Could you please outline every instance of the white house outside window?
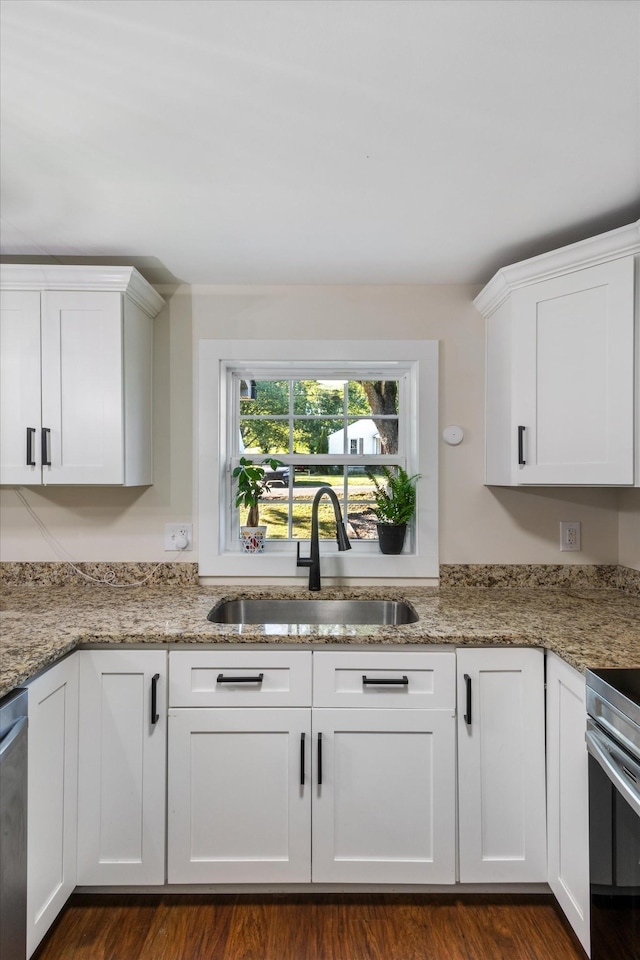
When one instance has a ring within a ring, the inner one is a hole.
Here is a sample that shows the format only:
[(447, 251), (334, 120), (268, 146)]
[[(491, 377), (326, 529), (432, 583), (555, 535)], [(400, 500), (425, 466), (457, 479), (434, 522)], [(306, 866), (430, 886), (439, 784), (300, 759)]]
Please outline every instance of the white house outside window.
[[(338, 496), (352, 546), (348, 554), (337, 554), (332, 507), (326, 499), (320, 503), (323, 576), (349, 577), (437, 577), (437, 342), (338, 341), (205, 341), (200, 342), (199, 390), (200, 576), (298, 576), (295, 565), (295, 541), (309, 539), (311, 504), (319, 486), (330, 486)], [(410, 473), (419, 473), (417, 518), (407, 538), (404, 555), (391, 558), (379, 553), (373, 508), (373, 486), (368, 473), (378, 474), (382, 466), (402, 466)], [(239, 528), (244, 519), (235, 507), (232, 472), (242, 455), (260, 463), (266, 456), (277, 458), (283, 466), (267, 475), (269, 486), (260, 503), (260, 523), (267, 526), (267, 547), (263, 556), (247, 556), (240, 551)]]

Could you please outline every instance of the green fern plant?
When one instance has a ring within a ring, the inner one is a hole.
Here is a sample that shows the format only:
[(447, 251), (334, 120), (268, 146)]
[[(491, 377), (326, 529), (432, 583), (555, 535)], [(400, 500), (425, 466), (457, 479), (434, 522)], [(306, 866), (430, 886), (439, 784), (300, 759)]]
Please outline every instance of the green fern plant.
[(371, 472), (367, 470), (367, 475), (374, 485), (375, 491), (376, 514), (379, 523), (397, 525), (408, 523), (414, 515), (416, 506), (416, 484), (422, 475), (418, 474), (410, 476), (402, 467), (398, 467), (393, 470), (388, 467), (384, 466), (382, 472), (384, 479), (384, 483)]

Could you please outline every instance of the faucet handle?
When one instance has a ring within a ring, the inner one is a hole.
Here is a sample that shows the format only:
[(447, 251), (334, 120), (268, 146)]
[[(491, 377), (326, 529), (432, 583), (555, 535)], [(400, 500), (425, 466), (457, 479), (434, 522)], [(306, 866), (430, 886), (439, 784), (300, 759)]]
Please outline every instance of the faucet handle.
[(296, 542), (297, 552), (297, 556), (296, 567), (311, 567), (313, 561), (312, 561), (311, 557), (301, 558), (300, 555), (300, 542), (298, 541)]

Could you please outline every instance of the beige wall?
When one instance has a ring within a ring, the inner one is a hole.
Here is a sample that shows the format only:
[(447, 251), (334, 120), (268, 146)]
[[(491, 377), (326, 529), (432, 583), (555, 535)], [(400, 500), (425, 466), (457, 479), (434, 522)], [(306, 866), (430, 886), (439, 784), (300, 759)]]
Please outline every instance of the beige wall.
[(619, 563), (640, 571), (640, 488), (619, 491)]
[[(614, 489), (563, 490), (488, 488), (483, 487), (483, 451), (484, 367), (483, 322), (471, 302), (478, 288), (461, 286), (338, 287), (212, 287), (180, 288), (156, 321), (154, 369), (156, 389), (154, 417), (155, 485), (142, 490), (29, 488), (26, 495), (52, 533), (77, 560), (171, 560), (162, 548), (164, 522), (196, 520), (192, 439), (192, 347), (200, 337), (251, 339), (298, 339), (347, 338), (438, 339), (441, 344), (440, 373), (440, 427), (456, 422), (465, 429), (465, 439), (458, 448), (440, 444), (440, 560), (444, 563), (617, 563), (619, 548), (622, 562), (640, 567), (640, 560), (630, 563), (640, 528), (639, 490), (620, 494)], [(1, 491), (2, 560), (53, 560), (57, 558), (11, 490)], [(583, 551), (576, 553), (558, 552), (559, 520), (581, 520)], [(197, 550), (183, 558), (197, 559)]]

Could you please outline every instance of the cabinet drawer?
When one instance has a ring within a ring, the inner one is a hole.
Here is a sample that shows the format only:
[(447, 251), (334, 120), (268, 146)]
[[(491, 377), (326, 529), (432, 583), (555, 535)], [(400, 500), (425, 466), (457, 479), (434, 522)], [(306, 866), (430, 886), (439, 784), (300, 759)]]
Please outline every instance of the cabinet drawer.
[(169, 702), (172, 707), (297, 706), (311, 706), (311, 651), (243, 651), (191, 650), (170, 652)]
[(320, 652), (314, 654), (314, 707), (391, 707), (455, 709), (455, 655), (454, 651), (430, 652), (377, 651), (373, 652)]

